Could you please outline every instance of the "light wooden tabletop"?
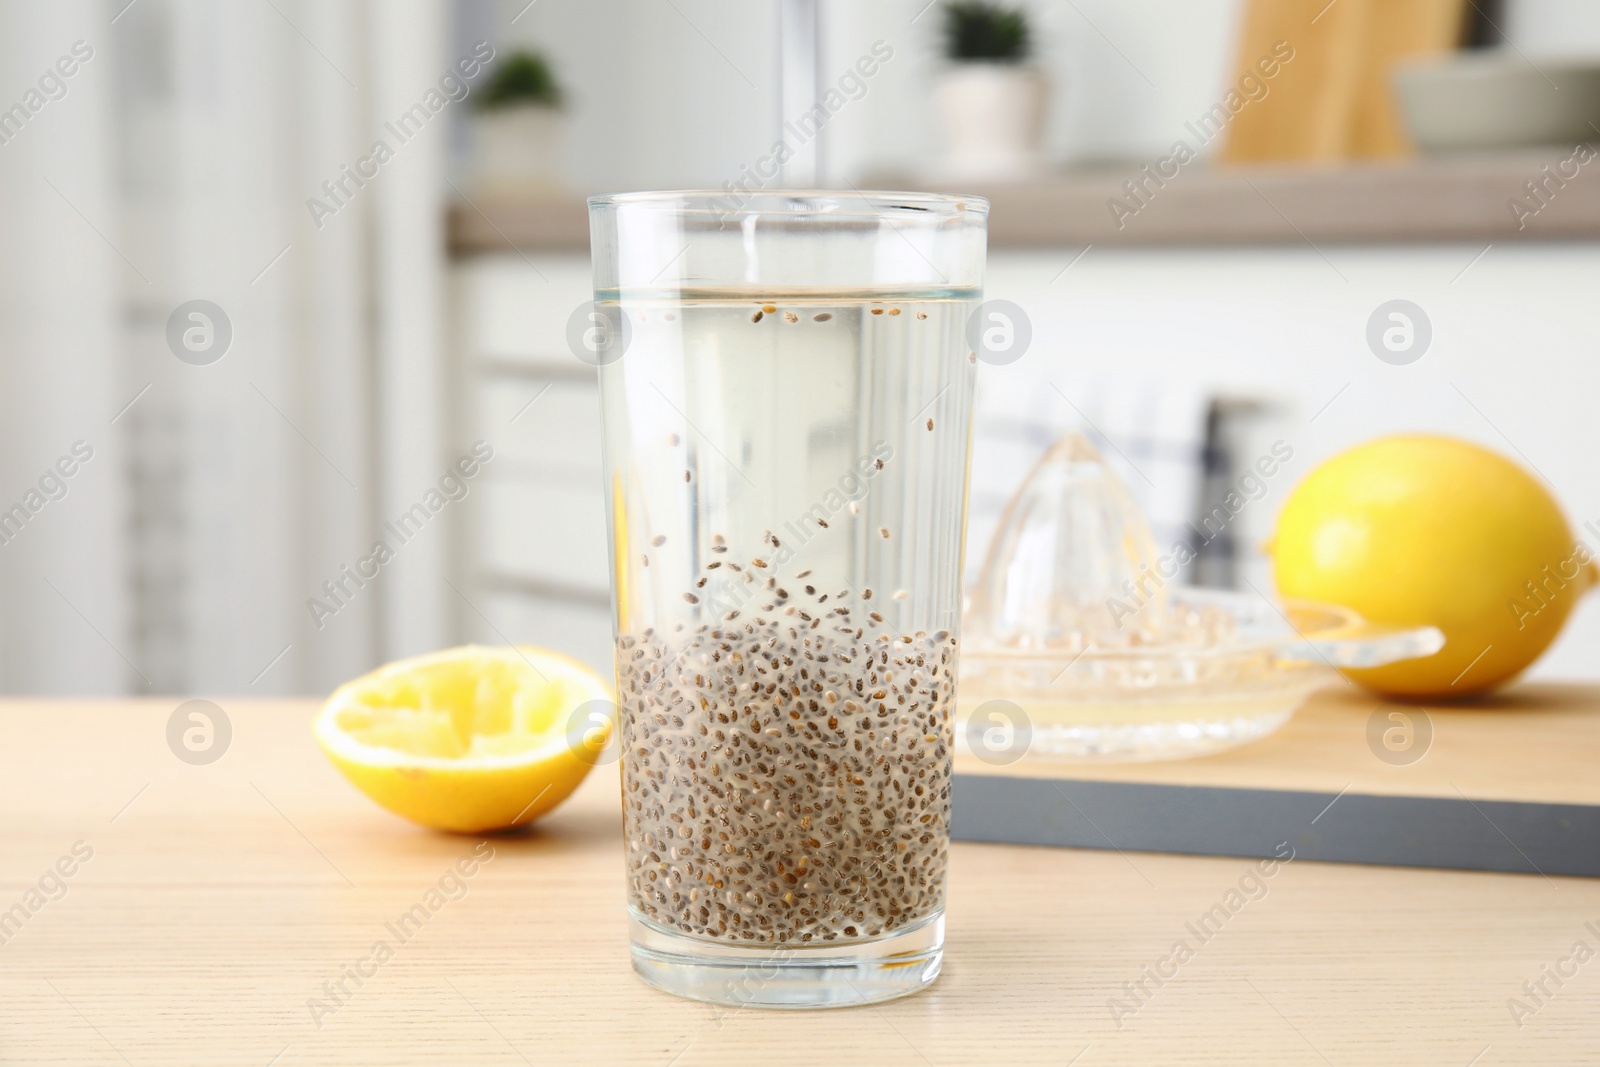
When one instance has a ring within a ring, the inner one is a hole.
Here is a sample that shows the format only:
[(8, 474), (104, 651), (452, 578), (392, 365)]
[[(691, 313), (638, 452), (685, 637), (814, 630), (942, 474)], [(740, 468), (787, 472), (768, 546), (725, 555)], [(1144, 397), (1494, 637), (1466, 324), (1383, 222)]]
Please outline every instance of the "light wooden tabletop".
[[(952, 853), (946, 972), (929, 992), (883, 1006), (815, 1013), (731, 1011), (674, 999), (641, 985), (628, 971), (616, 768), (599, 768), (577, 795), (530, 834), (490, 839), (493, 856), (459, 881), (446, 876), (481, 843), (422, 831), (384, 813), (345, 784), (312, 745), (309, 703), (223, 701), (234, 732), (225, 756), (207, 767), (181, 763), (164, 739), (175, 700), (120, 703), (5, 702), (0, 715), (0, 1062), (34, 1064), (644, 1064), (1079, 1064), (1600, 1064), (1600, 915), (1600, 881), (1286, 862), (1258, 879), (1252, 861), (958, 844)], [(1189, 927), (1233, 892), (1242, 904), (1204, 941)], [(418, 903), (435, 903), (427, 923), (402, 941), (387, 925)], [(380, 940), (393, 950), (380, 965), (372, 950)]]

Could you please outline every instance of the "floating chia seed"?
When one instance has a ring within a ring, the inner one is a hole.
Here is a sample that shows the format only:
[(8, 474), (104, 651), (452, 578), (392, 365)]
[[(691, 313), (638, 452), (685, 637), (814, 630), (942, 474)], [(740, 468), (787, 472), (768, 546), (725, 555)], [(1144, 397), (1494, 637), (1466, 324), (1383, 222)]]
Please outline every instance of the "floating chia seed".
[(659, 547), (665, 544), (666, 539), (665, 535), (658, 535), (652, 539), (652, 546)]
[(759, 323), (764, 318), (764, 311), (758, 310), (751, 315), (751, 321), (754, 323)]
[(928, 317), (926, 312), (918, 311), (916, 314), (916, 318), (919, 320), (924, 320)]
[(934, 420), (931, 416), (927, 421), (926, 426), (929, 431), (932, 431), (934, 428)]
[(771, 314), (777, 311), (776, 306), (770, 304), (762, 305), (762, 311), (767, 314)]
[(829, 312), (821, 312), (813, 315), (813, 321), (818, 322), (825, 322), (831, 320), (833, 314)]
[(876, 315), (883, 315), (883, 308), (871, 308), (871, 314)]
[(890, 530), (886, 527), (880, 527), (878, 531), (881, 537), (885, 539), (890, 539)]
[(785, 321), (789, 323), (797, 323), (799, 320), (799, 316), (793, 312), (785, 312), (784, 315)]
[(897, 316), (901, 314), (901, 308), (892, 308), (887, 312), (891, 316)]

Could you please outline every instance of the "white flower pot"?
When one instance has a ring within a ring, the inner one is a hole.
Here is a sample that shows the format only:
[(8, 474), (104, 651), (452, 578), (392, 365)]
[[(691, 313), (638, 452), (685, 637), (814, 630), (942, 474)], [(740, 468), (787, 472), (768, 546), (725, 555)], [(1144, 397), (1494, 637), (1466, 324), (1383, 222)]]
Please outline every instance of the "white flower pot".
[(945, 133), (945, 143), (938, 170), (944, 180), (1015, 180), (1037, 175), (1044, 168), (1041, 149), (1048, 81), (1042, 71), (1031, 66), (982, 62), (966, 62), (954, 65), (941, 75), (935, 93)]
[(532, 187), (554, 189), (564, 185), (566, 121), (562, 113), (555, 108), (527, 105), (479, 112), (475, 118), (473, 136), (473, 182), (481, 191), (518, 190)]

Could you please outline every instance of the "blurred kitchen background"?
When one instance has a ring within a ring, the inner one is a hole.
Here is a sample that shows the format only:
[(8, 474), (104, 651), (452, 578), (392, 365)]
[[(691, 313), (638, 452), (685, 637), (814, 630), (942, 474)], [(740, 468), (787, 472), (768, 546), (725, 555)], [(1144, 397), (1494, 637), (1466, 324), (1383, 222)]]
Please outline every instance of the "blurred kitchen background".
[[(1600, 530), (1595, 323), (1600, 313), (1600, 126), (1600, 2), (1557, 0), (1029, 0), (999, 14), (918, 0), (585, 0), (3, 0), (0, 19), (0, 688), (9, 693), (316, 694), (387, 659), (463, 641), (544, 643), (610, 670), (608, 571), (594, 370), (572, 354), (567, 326), (590, 288), (583, 194), (611, 189), (780, 185), (768, 161), (780, 139), (830, 187), (919, 187), (983, 193), (994, 201), (987, 295), (1016, 303), (1032, 331), (1022, 359), (981, 369), (967, 568), (975, 572), (1003, 504), (1047, 443), (1069, 427), (1086, 431), (1150, 512), (1163, 548), (1184, 539), (1200, 551), (1183, 581), (1271, 590), (1261, 544), (1293, 482), (1330, 453), (1389, 430), (1434, 430), (1473, 439), (1515, 458), (1547, 480), (1590, 545)], [(1535, 675), (1600, 679), (1600, 611), (1583, 606)], [(494, 452), (471, 479), (449, 472), (480, 440)], [(1277, 445), (1293, 458), (1269, 478), (1251, 471)], [(382, 537), (393, 557), (368, 562)]]

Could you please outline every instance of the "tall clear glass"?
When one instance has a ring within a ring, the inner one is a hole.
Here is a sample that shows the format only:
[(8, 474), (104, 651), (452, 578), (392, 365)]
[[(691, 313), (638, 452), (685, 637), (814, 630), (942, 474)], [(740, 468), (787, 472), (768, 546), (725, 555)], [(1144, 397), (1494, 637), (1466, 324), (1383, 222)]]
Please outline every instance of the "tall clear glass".
[(878, 1001), (917, 991), (938, 976), (942, 953), (961, 578), (975, 362), (967, 325), (981, 294), (988, 203), (977, 197), (795, 191), (732, 196), (714, 192), (653, 192), (590, 199), (595, 295), (591, 348), (600, 366), (613, 581), (627, 880), (634, 968), (646, 981), (684, 997), (750, 1007), (821, 1007)]

